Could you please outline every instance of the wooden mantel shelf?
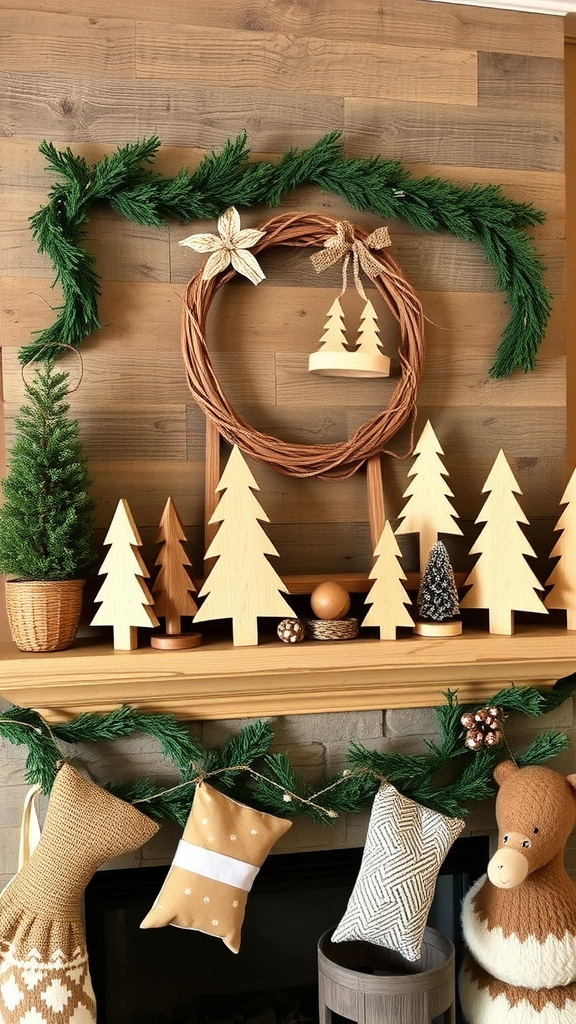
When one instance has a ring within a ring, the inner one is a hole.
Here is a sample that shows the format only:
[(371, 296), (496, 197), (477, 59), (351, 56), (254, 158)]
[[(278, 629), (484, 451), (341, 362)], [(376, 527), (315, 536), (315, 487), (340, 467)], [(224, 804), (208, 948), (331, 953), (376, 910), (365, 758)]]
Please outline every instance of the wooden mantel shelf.
[(498, 636), (468, 629), (459, 637), (439, 640), (408, 635), (390, 643), (368, 638), (345, 642), (306, 642), (290, 647), (272, 636), (257, 647), (234, 648), (230, 642), (208, 638), (202, 647), (186, 652), (160, 652), (147, 646), (131, 652), (114, 651), (110, 644), (80, 639), (71, 650), (48, 654), (24, 654), (12, 644), (0, 644), (0, 694), (12, 703), (35, 708), (52, 721), (60, 721), (84, 711), (104, 711), (126, 703), (145, 711), (170, 712), (183, 719), (219, 719), (434, 706), (443, 702), (442, 691), (457, 688), (461, 703), (487, 700), (499, 687), (511, 685), (548, 685), (576, 670), (576, 632), (549, 626), (519, 626), (513, 636)]

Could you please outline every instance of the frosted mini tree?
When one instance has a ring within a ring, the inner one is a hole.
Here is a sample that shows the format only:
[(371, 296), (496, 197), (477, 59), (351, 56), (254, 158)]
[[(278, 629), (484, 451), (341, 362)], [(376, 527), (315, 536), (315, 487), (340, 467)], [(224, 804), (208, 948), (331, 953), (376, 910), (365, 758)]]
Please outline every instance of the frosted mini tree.
[(427, 636), (453, 636), (462, 633), (462, 626), (459, 616), (459, 601), (453, 570), (447, 550), (442, 541), (437, 541), (431, 548), (426, 567), (421, 579), (417, 600), (419, 620), (415, 625), (415, 632)]
[(142, 626), (150, 628), (160, 625), (152, 609), (153, 599), (144, 581), (144, 577), (148, 578), (149, 574), (138, 549), (142, 542), (127, 501), (121, 498), (103, 543), (111, 546), (98, 573), (107, 576), (94, 600), (101, 604), (92, 621), (91, 625), (111, 625), (113, 629), (113, 644), (115, 649), (134, 650), (137, 646), (137, 627)]
[(525, 558), (535, 554), (519, 525), (528, 521), (514, 495), (522, 493), (501, 449), (482, 490), (490, 493), (475, 521), (486, 523), (469, 553), (480, 556), (464, 584), (471, 588), (460, 602), (461, 608), (487, 608), (489, 612), (489, 631), (496, 634), (512, 635), (514, 627), (514, 610), (547, 614), (547, 610), (535, 590), (544, 590)]
[(420, 573), (424, 572), (432, 546), (436, 543), (439, 534), (463, 534), (455, 520), (458, 515), (449, 500), (453, 495), (445, 479), (448, 473), (440, 457), (444, 452), (430, 423), (428, 420), (414, 450), (416, 460), (407, 475), (413, 478), (403, 495), (409, 499), (398, 517), (403, 520), (397, 528), (396, 534), (419, 533), (419, 561)]
[(551, 552), (550, 558), (559, 557), (546, 582), (547, 586), (552, 584), (552, 589), (545, 598), (545, 606), (549, 609), (565, 609), (567, 614), (567, 629), (576, 631), (576, 469), (572, 474), (560, 502), (566, 506), (554, 529), (562, 531)]
[(362, 622), (362, 627), (375, 626), (379, 628), (381, 640), (395, 640), (397, 626), (413, 626), (413, 620), (405, 606), (410, 603), (410, 598), (402, 582), (406, 577), (399, 563), (401, 552), (389, 521), (386, 522), (374, 552), (375, 562), (368, 578), (375, 580), (364, 602), (372, 606)]
[[(152, 588), (155, 602), (155, 611), (158, 616), (165, 619), (166, 637), (152, 637), (152, 645), (161, 648), (196, 646), (199, 639), (199, 634), (181, 634), (181, 621), (183, 616), (193, 616), (199, 608), (192, 596), (196, 589), (186, 567), (192, 564), (185, 551), (184, 544), (187, 540), (183, 525), (173, 500), (169, 496), (162, 514), (155, 539), (161, 546), (155, 564), (160, 567)], [(170, 643), (168, 638), (173, 638)]]
[(258, 616), (294, 617), (294, 613), (279, 591), (286, 589), (281, 579), (272, 567), (266, 556), (279, 554), (258, 521), (269, 522), (268, 518), (252, 492), (259, 488), (238, 447), (234, 446), (216, 490), (224, 492), (209, 522), (221, 524), (206, 553), (206, 558), (218, 558), (198, 595), (205, 599), (194, 618), (194, 622), (228, 618), (232, 618), (234, 646), (256, 645), (258, 641)]

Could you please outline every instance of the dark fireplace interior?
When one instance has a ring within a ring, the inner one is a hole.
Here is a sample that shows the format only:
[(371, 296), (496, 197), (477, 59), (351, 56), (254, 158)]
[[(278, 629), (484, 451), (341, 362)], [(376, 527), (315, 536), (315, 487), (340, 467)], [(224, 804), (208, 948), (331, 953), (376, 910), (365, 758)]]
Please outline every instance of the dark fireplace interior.
[[(262, 867), (249, 896), (239, 954), (232, 954), (219, 939), (196, 932), (171, 927), (141, 931), (138, 925), (155, 900), (167, 872), (168, 866), (97, 872), (86, 891), (86, 930), (91, 972), (98, 1008), (98, 1024), (318, 1024), (316, 946), (321, 935), (338, 922), (344, 911), (361, 863), (362, 849), (341, 849), (270, 856)], [(487, 836), (457, 839), (442, 866), (428, 923), (453, 939), (460, 961), (462, 949), (459, 921), (461, 899), (473, 881), (484, 872), (489, 858)]]

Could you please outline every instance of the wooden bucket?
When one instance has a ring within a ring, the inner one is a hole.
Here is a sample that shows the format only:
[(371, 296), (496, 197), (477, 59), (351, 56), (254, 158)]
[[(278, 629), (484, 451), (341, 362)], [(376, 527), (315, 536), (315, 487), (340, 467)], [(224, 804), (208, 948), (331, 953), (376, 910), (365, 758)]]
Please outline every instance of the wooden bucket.
[(455, 951), (451, 940), (434, 929), (427, 927), (424, 934), (421, 959), (412, 963), (394, 951), (365, 941), (331, 942), (333, 929), (323, 934), (318, 943), (319, 998), (319, 1024), (331, 1024), (332, 1011), (359, 1024), (430, 1024), (439, 1014), (444, 1014), (444, 1024), (455, 1024)]

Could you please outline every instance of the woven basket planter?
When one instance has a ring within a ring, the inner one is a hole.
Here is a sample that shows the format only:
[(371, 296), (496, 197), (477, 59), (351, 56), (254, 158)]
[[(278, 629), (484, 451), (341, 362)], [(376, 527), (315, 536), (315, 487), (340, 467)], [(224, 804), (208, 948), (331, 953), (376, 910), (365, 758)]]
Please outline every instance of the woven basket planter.
[(46, 652), (66, 649), (72, 645), (77, 632), (81, 611), (84, 580), (42, 581), (8, 580), (6, 584), (6, 605), (13, 638), (18, 648), (23, 651)]

